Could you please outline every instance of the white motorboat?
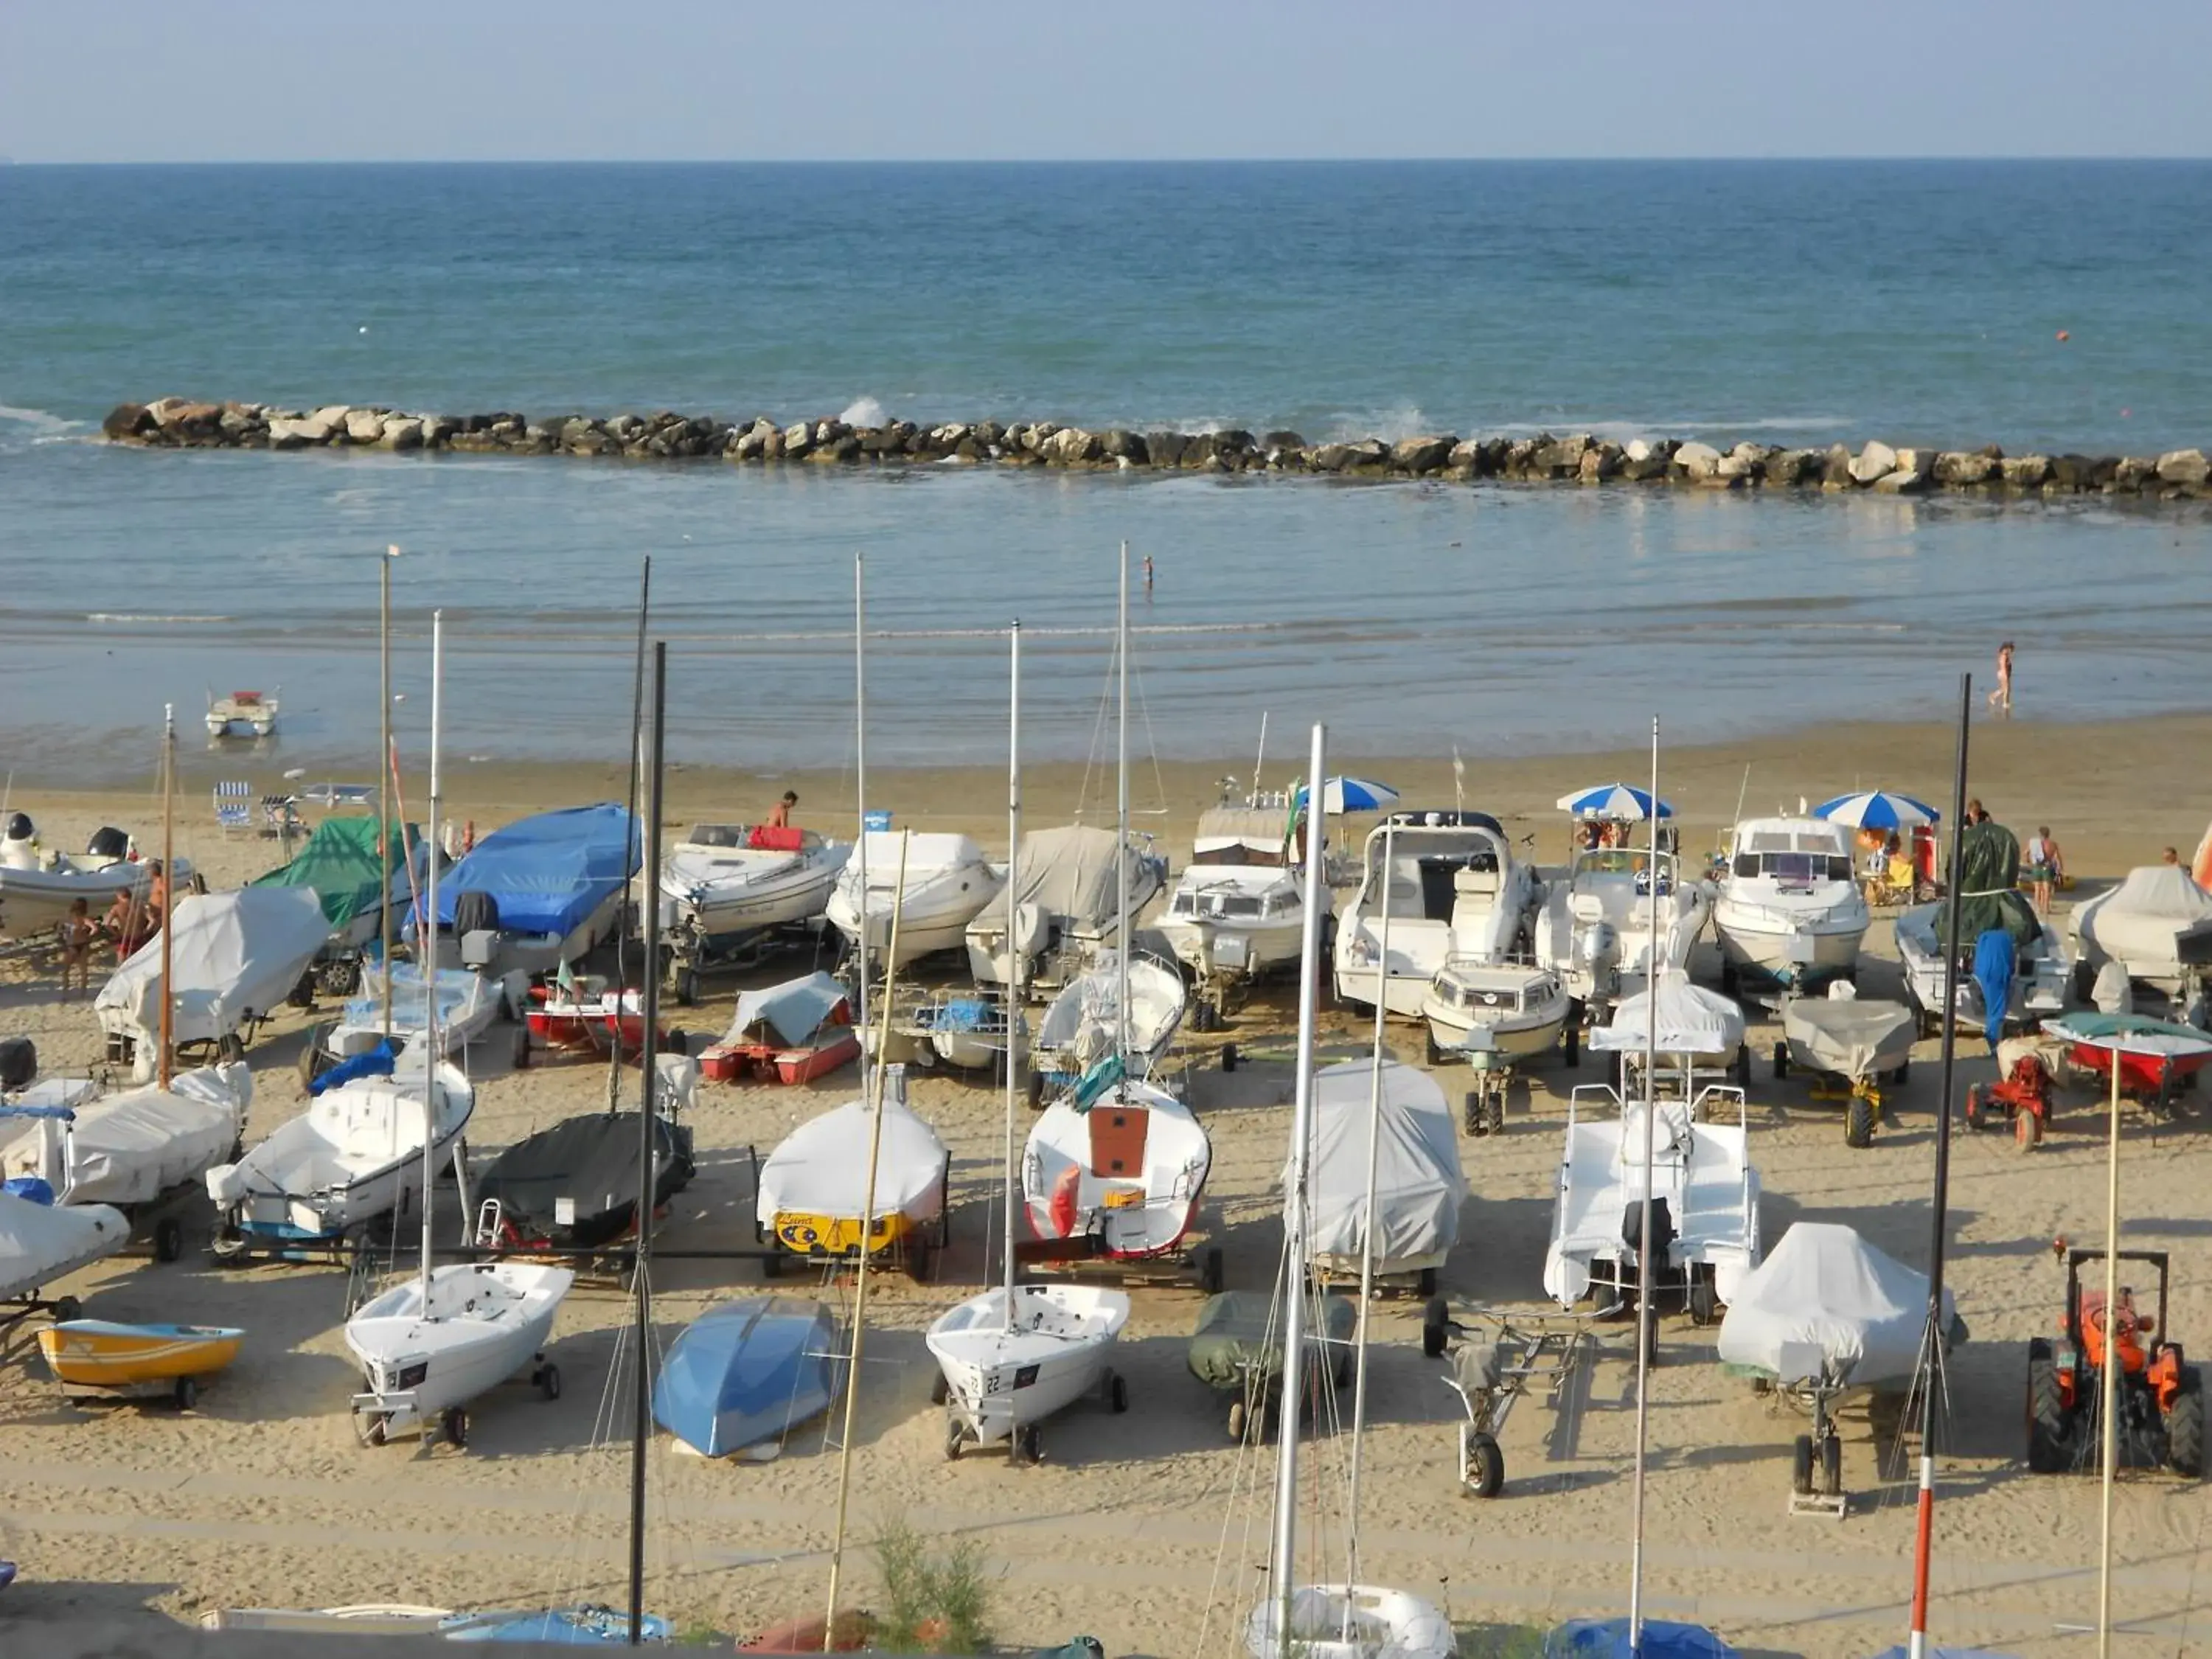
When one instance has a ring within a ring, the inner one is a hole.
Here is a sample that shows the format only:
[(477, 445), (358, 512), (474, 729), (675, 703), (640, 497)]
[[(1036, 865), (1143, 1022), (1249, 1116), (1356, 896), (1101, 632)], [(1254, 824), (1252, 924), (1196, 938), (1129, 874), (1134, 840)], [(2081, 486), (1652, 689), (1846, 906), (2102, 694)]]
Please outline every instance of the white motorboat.
[[(2155, 866), (2134, 868), (2118, 885), (2087, 898), (2074, 908), (2068, 922), (2079, 962), (2090, 975), (2109, 961), (2120, 963), (2131, 982), (2154, 989), (2174, 1000), (2185, 1000), (2203, 975), (2202, 940), (2212, 931), (2212, 896), (2180, 866)], [(2201, 942), (2198, 950), (2185, 951), (2185, 937)]]
[(544, 1361), (543, 1350), (562, 1300), (574, 1280), (568, 1268), (515, 1261), (457, 1263), (410, 1277), (363, 1304), (345, 1323), (345, 1344), (362, 1366), (365, 1391), (354, 1401), (357, 1431), (371, 1445), (410, 1431), (435, 1430), (453, 1443), (464, 1443), (467, 1429), (462, 1408), (482, 1395), (529, 1368), (532, 1381), (549, 1398), (558, 1397), (558, 1370)]
[[(526, 975), (511, 974), (504, 982), (465, 969), (441, 968), (432, 976), (437, 1004), (434, 1027), (441, 1058), (449, 1058), (478, 1041), (504, 1015), (512, 1017), (528, 993)], [(385, 1040), (383, 974), (373, 967), (365, 972), (361, 992), (346, 1002), (340, 1020), (314, 1027), (301, 1056), (302, 1079), (311, 1082), (331, 1066), (376, 1049)], [(423, 969), (411, 962), (398, 962), (391, 968), (391, 1032), (395, 1054), (418, 1063), (422, 1043), (434, 1028), (428, 1003), (431, 991)], [(513, 1028), (513, 1060), (526, 1064), (528, 1029), (519, 1022)]]
[(83, 1079), (55, 1079), (64, 1086), (52, 1104), (40, 1104), (38, 1089), (14, 1097), (0, 1112), (0, 1126), (14, 1113), (27, 1115), (29, 1127), (0, 1150), (0, 1176), (46, 1180), (61, 1205), (106, 1204), (130, 1212), (183, 1186), (198, 1186), (209, 1168), (237, 1156), (240, 1135), (252, 1093), (252, 1074), (242, 1061), (179, 1073), (166, 1090), (153, 1085), (100, 1095)]
[(1712, 912), (1713, 928), (1722, 951), (1723, 990), (1780, 986), (1796, 992), (1814, 991), (1835, 978), (1855, 979), (1860, 945), (1871, 922), (1869, 907), (1857, 883), (1848, 830), (1838, 823), (1808, 817), (1783, 817), (1741, 820), (1732, 831)]
[(1439, 969), (1420, 1012), (1428, 1023), (1428, 1061), (1433, 1066), (1450, 1058), (1480, 1058), (1487, 1066), (1507, 1066), (1547, 1052), (1558, 1043), (1572, 1012), (1572, 1001), (1559, 975), (1548, 969), (1516, 963), (1454, 957)]
[(1125, 979), (1129, 1005), (1125, 1036), (1120, 1009), (1124, 981), (1117, 951), (1107, 951), (1097, 965), (1066, 987), (1053, 1000), (1038, 1026), (1033, 1055), (1032, 1075), (1042, 1084), (1070, 1085), (1126, 1041), (1127, 1068), (1142, 1076), (1170, 1049), (1187, 1006), (1188, 988), (1175, 967), (1142, 951), (1130, 957)]
[(1314, 1079), (1315, 1143), (1309, 1188), (1311, 1261), (1331, 1276), (1358, 1278), (1367, 1241), (1368, 1150), (1370, 1109), (1381, 1115), (1372, 1131), (1377, 1151), (1373, 1182), (1377, 1223), (1373, 1232), (1373, 1271), (1376, 1275), (1420, 1274), (1422, 1296), (1434, 1294), (1436, 1276), (1459, 1237), (1460, 1213), (1468, 1191), (1459, 1157), (1456, 1128), (1443, 1090), (1425, 1071), (1394, 1060), (1362, 1058), (1320, 1069)]
[(1291, 860), (1281, 810), (1218, 806), (1200, 814), (1191, 861), (1182, 872), (1158, 928), (1196, 982), (1208, 1006), (1219, 1009), (1232, 988), (1296, 965), (1300, 946), (1304, 876)]
[[(869, 1148), (878, 1141), (875, 1111), (866, 1094), (811, 1119), (778, 1145), (760, 1167), (757, 1192), (757, 1226), (786, 1251), (811, 1260), (858, 1258), (864, 1241), (871, 1256), (896, 1249), (916, 1279), (927, 1278), (934, 1250), (944, 1243), (948, 1220), (950, 1154), (939, 1135), (908, 1105), (905, 1067), (885, 1066), (880, 1085), (882, 1121), (871, 1204)], [(771, 1255), (765, 1264), (771, 1275), (780, 1270), (781, 1259)]]
[(1109, 1371), (1109, 1362), (1131, 1309), (1123, 1291), (1093, 1285), (1018, 1285), (994, 1287), (954, 1306), (931, 1325), (924, 1339), (945, 1377), (948, 1413), (947, 1454), (957, 1458), (964, 1444), (1013, 1442), (1018, 1454), (1033, 1462), (1042, 1453), (1035, 1425), (1075, 1402), (1104, 1391), (1112, 1409), (1127, 1409), (1126, 1386)]
[[(826, 908), (830, 921), (857, 951), (861, 946), (865, 915), (867, 955), (875, 971), (899, 968), (938, 951), (962, 947), (968, 925), (1005, 885), (1005, 872), (988, 862), (981, 848), (967, 836), (944, 832), (912, 833), (872, 830), (865, 833), (866, 852), (855, 854), (839, 876)], [(887, 963), (895, 907), (897, 910), (897, 961)]]
[(306, 1113), (284, 1124), (235, 1164), (217, 1164), (206, 1173), (207, 1188), (223, 1218), (216, 1237), (218, 1251), (251, 1243), (288, 1244), (334, 1242), (422, 1200), (425, 1120), (431, 1125), (432, 1163), (446, 1162), (469, 1121), (475, 1103), (473, 1087), (459, 1067), (441, 1062), (431, 1078), (416, 1066), (386, 1077), (361, 1077), (322, 1091)]
[[(2037, 917), (2023, 896), (2006, 907), (2001, 925), (2014, 934), (2015, 967), (2007, 994), (2003, 1024), (2031, 1030), (2040, 1018), (2064, 1012), (2074, 963), (2058, 927)], [(1931, 1036), (1940, 1032), (1946, 956), (1938, 934), (1948, 919), (1948, 903), (1941, 901), (1900, 913), (1893, 925), (1894, 943), (1905, 973), (1907, 994), (1920, 1031)], [(1971, 933), (1962, 951), (1955, 990), (1957, 1014), (1969, 1029), (1981, 1030), (1987, 1026), (1985, 991), (1973, 973), (1977, 933)]]
[[(1711, 917), (1715, 896), (1710, 883), (1686, 878), (1674, 853), (1615, 846), (1577, 851), (1565, 879), (1552, 882), (1534, 924), (1535, 960), (1559, 974), (1571, 995), (1584, 1006), (1603, 1006), (1640, 988), (1655, 963), (1662, 969), (1683, 968)], [(1655, 931), (1652, 872), (1656, 857), (1658, 914)]]
[(1164, 887), (1167, 862), (1141, 841), (1099, 827), (1074, 824), (1030, 833), (1021, 843), (1010, 880), (967, 924), (965, 937), (972, 975), (979, 988), (999, 988), (1012, 982), (1019, 954), (1019, 976), (1032, 995), (1042, 995), (1066, 983), (1105, 949), (1119, 946), (1121, 884), (1126, 875), (1128, 915), (1137, 916)]
[[(170, 925), (172, 1041), (176, 1046), (212, 1045), (226, 1060), (240, 1056), (258, 1025), (288, 1000), (329, 937), (329, 926), (314, 891), (299, 887), (251, 887), (232, 892), (185, 896), (176, 903)], [(114, 1060), (131, 1059), (139, 1081), (151, 1078), (161, 1033), (163, 939), (157, 934), (118, 968), (94, 999), (94, 1009)]]
[(439, 933), (452, 938), (453, 956), (441, 945), (439, 958), (490, 974), (553, 972), (562, 963), (575, 963), (617, 932), (639, 861), (640, 836), (627, 809), (619, 804), (604, 803), (544, 812), (509, 823), (486, 836), (446, 872), (436, 915)]
[(661, 925), (665, 940), (686, 943), (697, 956), (710, 957), (726, 953), (732, 945), (772, 928), (802, 923), (823, 914), (839, 876), (852, 856), (853, 846), (795, 826), (710, 824), (694, 825), (664, 855), (659, 879)]
[(1408, 1018), (1421, 1017), (1437, 973), (1453, 957), (1495, 963), (1525, 955), (1540, 889), (1533, 867), (1517, 861), (1502, 826), (1489, 814), (1469, 811), (1411, 811), (1394, 813), (1366, 837), (1358, 888), (1336, 916), (1334, 957), (1335, 990), (1340, 1000), (1367, 1006), (1375, 1001), (1381, 922), (1386, 908), (1391, 921), (1389, 960), (1382, 965), (1387, 1012)]
[(1162, 1257), (1179, 1252), (1196, 1216), (1211, 1164), (1210, 1139), (1191, 1109), (1161, 1088), (1122, 1073), (1120, 1059), (1109, 1054), (1076, 1088), (1062, 1095), (1037, 1118), (1029, 1136), (1022, 1170), (1024, 1207), (1034, 1237), (1083, 1248), (1097, 1256), (1125, 1261)]
[(204, 722), (210, 738), (244, 736), (265, 738), (275, 732), (280, 705), (277, 696), (253, 690), (242, 690), (218, 697), (210, 691)]
[[(94, 833), (83, 854), (72, 856), (43, 848), (30, 816), (19, 811), (9, 814), (4, 836), (0, 836), (0, 934), (23, 936), (46, 931), (65, 921), (76, 900), (84, 899), (90, 915), (97, 920), (121, 890), (143, 901), (153, 880), (149, 865), (139, 860), (131, 839), (121, 830), (105, 827)], [(191, 872), (189, 862), (180, 858), (176, 862), (176, 889), (181, 892)]]
[[(1711, 1323), (1759, 1260), (1759, 1178), (1748, 1157), (1747, 1107), (1740, 1087), (1708, 1085), (1695, 1100), (1627, 1101), (1605, 1085), (1584, 1085), (1572, 1091), (1552, 1233), (1543, 1271), (1544, 1289), (1565, 1310), (1588, 1296), (1614, 1304), (1636, 1294), (1640, 1214), (1645, 1190), (1645, 1115), (1652, 1113), (1650, 1177), (1655, 1261), (1647, 1279), (1656, 1294), (1680, 1294), (1697, 1323)], [(1735, 1117), (1734, 1124), (1712, 1121), (1724, 1112)]]

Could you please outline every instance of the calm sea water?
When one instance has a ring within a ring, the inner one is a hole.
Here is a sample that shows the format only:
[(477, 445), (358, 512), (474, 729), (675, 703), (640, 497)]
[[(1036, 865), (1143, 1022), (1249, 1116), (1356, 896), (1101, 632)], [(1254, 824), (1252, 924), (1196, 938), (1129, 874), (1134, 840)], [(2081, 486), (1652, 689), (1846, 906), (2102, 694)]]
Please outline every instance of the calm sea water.
[(2212, 165), (1725, 164), (0, 169), (0, 749), (30, 771), (143, 771), (145, 728), (166, 698), (194, 714), (209, 686), (283, 685), (285, 763), (362, 767), (374, 733), (375, 554), (398, 542), (403, 684), (421, 690), (428, 608), (448, 611), (455, 749), (503, 756), (621, 752), (638, 556), (655, 556), (656, 631), (672, 639), (674, 754), (691, 761), (838, 764), (849, 751), (851, 554), (869, 554), (872, 753), (912, 763), (995, 756), (1002, 740), (1004, 622), (1030, 629), (1030, 732), (1036, 753), (1081, 757), (1095, 742), (1119, 540), (1155, 558), (1158, 585), (1139, 605), (1139, 712), (1162, 754), (1241, 754), (1267, 709), (1283, 729), (1324, 715), (1353, 750), (1499, 752), (1632, 743), (1655, 708), (1680, 735), (1714, 737), (1843, 717), (1936, 715), (2002, 636), (2019, 639), (2027, 712), (2081, 717), (2200, 706), (2212, 532), (2199, 511), (1984, 503), (923, 471), (859, 475), (565, 461), (116, 453), (84, 441), (112, 402), (168, 392), (444, 410), (866, 412), (1363, 433), (1583, 428), (1810, 443), (1846, 438), (2144, 452), (2212, 441)]

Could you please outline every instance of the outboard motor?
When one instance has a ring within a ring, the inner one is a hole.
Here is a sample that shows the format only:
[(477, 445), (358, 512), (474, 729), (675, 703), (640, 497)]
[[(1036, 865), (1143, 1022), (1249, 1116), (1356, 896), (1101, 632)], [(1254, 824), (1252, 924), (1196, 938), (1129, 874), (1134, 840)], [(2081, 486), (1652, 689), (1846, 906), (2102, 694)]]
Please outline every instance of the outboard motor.
[(131, 839), (124, 830), (112, 826), (103, 826), (94, 831), (88, 842), (86, 850), (88, 856), (111, 863), (125, 860), (131, 852)]
[(481, 971), (488, 967), (496, 951), (500, 915), (495, 897), (486, 890), (469, 890), (457, 896), (453, 914), (453, 933), (463, 966)]
[(34, 823), (27, 813), (18, 811), (11, 813), (6, 820), (4, 839), (10, 841), (29, 842), (35, 839), (36, 834)]
[[(1651, 1200), (1650, 1259), (1660, 1265), (1662, 1273), (1676, 1237), (1668, 1200), (1655, 1195)], [(1640, 1257), (1642, 1240), (1642, 1204), (1640, 1200), (1626, 1205), (1620, 1239), (1629, 1251), (1639, 1254), (1633, 1282), (1640, 1288), (1645, 1281), (1644, 1265)], [(1624, 1290), (1631, 1282), (1628, 1267), (1624, 1261), (1622, 1276)]]
[(29, 1085), (38, 1075), (38, 1062), (35, 1047), (31, 1038), (19, 1036), (0, 1039), (0, 1090), (17, 1090)]

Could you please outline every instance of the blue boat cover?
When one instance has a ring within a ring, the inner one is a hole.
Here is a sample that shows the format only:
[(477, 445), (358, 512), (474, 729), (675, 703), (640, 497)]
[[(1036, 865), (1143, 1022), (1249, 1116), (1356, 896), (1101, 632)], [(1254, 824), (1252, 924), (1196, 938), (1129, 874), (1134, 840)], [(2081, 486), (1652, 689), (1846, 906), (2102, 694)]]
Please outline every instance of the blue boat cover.
[(973, 1031), (994, 1029), (998, 1022), (994, 1005), (981, 998), (953, 998), (944, 1003), (937, 1024), (939, 1029), (952, 1031)]
[(790, 1427), (826, 1410), (836, 1396), (841, 1370), (837, 1326), (828, 1307), (794, 1297), (755, 1296), (737, 1297), (707, 1312), (686, 1328), (672, 1347), (653, 1389), (654, 1420), (695, 1449), (713, 1457), (727, 1456), (747, 1446), (781, 1437)]
[(539, 814), (500, 829), (477, 844), (440, 883), (438, 921), (442, 927), (453, 925), (457, 902), (464, 892), (486, 892), (495, 902), (501, 932), (566, 935), (627, 883), (639, 865), (639, 837), (626, 810), (617, 804), (602, 804)]
[(1973, 975), (1983, 993), (1985, 1036), (1994, 1051), (2002, 1036), (2015, 969), (2015, 948), (2011, 934), (2001, 927), (1983, 931), (1976, 943)]
[[(551, 1645), (623, 1645), (628, 1644), (629, 1618), (627, 1612), (601, 1606), (587, 1605), (574, 1607), (453, 1614), (441, 1622), (438, 1631), (447, 1640), (465, 1642), (533, 1643)], [(664, 1644), (673, 1640), (674, 1630), (669, 1620), (656, 1615), (641, 1614), (641, 1640)]]
[(8, 1178), (4, 1182), (0, 1182), (0, 1191), (36, 1204), (51, 1206), (54, 1204), (56, 1195), (52, 1186), (42, 1177), (26, 1176)]
[[(1579, 1620), (1562, 1625), (1547, 1634), (1543, 1649), (1544, 1659), (1632, 1659), (1629, 1620), (1620, 1618), (1607, 1620)], [(1642, 1625), (1641, 1659), (1736, 1659), (1737, 1650), (1703, 1626), (1648, 1619)]]
[(385, 1040), (368, 1050), (343, 1060), (313, 1079), (308, 1085), (310, 1095), (319, 1097), (322, 1092), (363, 1077), (391, 1077), (396, 1063), (396, 1054), (390, 1040)]

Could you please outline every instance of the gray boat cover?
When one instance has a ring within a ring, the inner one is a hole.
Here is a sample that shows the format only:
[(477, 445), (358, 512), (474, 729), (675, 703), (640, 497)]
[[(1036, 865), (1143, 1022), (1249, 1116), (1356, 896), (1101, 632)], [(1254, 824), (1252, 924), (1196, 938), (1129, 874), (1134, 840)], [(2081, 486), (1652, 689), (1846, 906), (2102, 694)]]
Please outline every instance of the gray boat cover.
[[(1005, 928), (1009, 902), (1018, 908), (1033, 906), (1048, 916), (1070, 918), (1079, 924), (1100, 925), (1114, 917), (1118, 901), (1117, 837), (1112, 830), (1095, 826), (1069, 825), (1031, 832), (1023, 837), (1013, 877), (974, 919), (969, 927), (989, 932)], [(1133, 866), (1132, 889), (1137, 886)]]
[[(1377, 1264), (1443, 1254), (1457, 1241), (1460, 1210), (1468, 1192), (1458, 1155), (1456, 1127), (1442, 1089), (1425, 1071), (1392, 1060), (1382, 1064), (1375, 1186), (1377, 1216), (1373, 1251)], [(1374, 1063), (1364, 1058), (1325, 1068), (1316, 1075), (1315, 1138), (1309, 1194), (1312, 1253), (1318, 1257), (1358, 1258), (1362, 1253), (1368, 1176), (1370, 1103), (1376, 1099)]]
[[(47, 1121), (21, 1133), (0, 1152), (0, 1174), (45, 1177), (71, 1206), (92, 1203), (131, 1206), (145, 1203), (177, 1187), (198, 1184), (206, 1170), (233, 1157), (252, 1095), (252, 1073), (242, 1061), (178, 1073), (167, 1092), (153, 1084), (101, 1097), (74, 1108), (74, 1121), (64, 1137), (57, 1121)], [(15, 1127), (11, 1120), (0, 1119), (0, 1135)]]
[(1859, 1079), (1893, 1071), (1908, 1060), (1916, 1034), (1914, 1014), (1906, 1006), (1891, 1001), (1830, 997), (1792, 1000), (1785, 1006), (1782, 1018), (1792, 1062), (1808, 1068)]
[(1670, 969), (1660, 974), (1653, 990), (1641, 991), (1619, 1002), (1608, 1024), (1589, 1034), (1589, 1045), (1595, 1050), (1641, 1052), (1650, 1047), (1655, 992), (1656, 999), (1657, 1050), (1668, 1054), (1732, 1054), (1744, 1038), (1744, 1021), (1741, 1010), (1733, 1000), (1693, 984), (1682, 969)]
[(828, 973), (819, 972), (740, 994), (731, 1025), (720, 1041), (730, 1047), (761, 1041), (763, 1032), (785, 1047), (799, 1047), (811, 1042), (836, 1008), (847, 1001), (847, 990)]
[[(1279, 1310), (1272, 1292), (1229, 1291), (1214, 1295), (1204, 1304), (1188, 1345), (1186, 1360), (1193, 1375), (1217, 1389), (1233, 1389), (1243, 1387), (1249, 1374), (1273, 1382), (1280, 1372), (1284, 1335)], [(1351, 1342), (1357, 1325), (1357, 1309), (1351, 1297), (1332, 1295), (1322, 1298), (1323, 1331), (1317, 1335), (1309, 1324), (1308, 1346), (1323, 1342), (1340, 1344)]]
[[(252, 887), (232, 892), (185, 896), (175, 907), (171, 952), (174, 978), (173, 1036), (178, 1043), (214, 1040), (238, 1030), (250, 1016), (265, 1016), (283, 1003), (329, 936), (330, 927), (315, 891), (305, 887)], [(106, 1029), (131, 1029), (150, 1041), (160, 1026), (161, 942), (158, 933), (118, 969), (94, 1000)]]
[[(1917, 1365), (1928, 1299), (1928, 1277), (1870, 1245), (1853, 1229), (1832, 1223), (1796, 1222), (1738, 1287), (1719, 1328), (1717, 1351), (1723, 1364), (1790, 1384), (1816, 1380), (1820, 1370), (1857, 1388), (1909, 1382)], [(1955, 1308), (1948, 1288), (1943, 1300), (1947, 1342), (1957, 1339)]]
[(129, 1241), (129, 1224), (119, 1211), (102, 1204), (62, 1207), (40, 1204), (10, 1193), (0, 1192), (0, 1299), (28, 1296), (56, 1279), (121, 1249)]

